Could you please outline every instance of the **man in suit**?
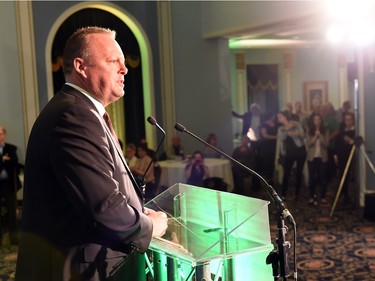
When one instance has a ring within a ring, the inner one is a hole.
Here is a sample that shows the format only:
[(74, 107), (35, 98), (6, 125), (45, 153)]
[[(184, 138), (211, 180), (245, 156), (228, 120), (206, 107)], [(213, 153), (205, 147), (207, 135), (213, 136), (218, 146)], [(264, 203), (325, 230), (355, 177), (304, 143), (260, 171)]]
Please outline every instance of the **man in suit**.
[[(253, 102), (250, 106), (250, 110), (242, 115), (232, 111), (232, 116), (239, 119), (243, 120), (242, 136), (247, 136), (250, 140), (250, 145), (254, 159), (254, 169), (261, 173), (262, 173), (261, 166), (261, 157), (259, 153), (260, 139), (260, 131), (261, 119), (262, 113), (259, 104)], [(260, 182), (257, 177), (253, 177), (251, 186), (253, 191), (258, 192), (260, 189)]]
[(14, 145), (6, 142), (7, 133), (4, 127), (0, 125), (0, 210), (5, 210), (5, 214), (1, 214), (0, 223), (0, 245), (5, 228), (9, 230), (10, 244), (18, 244), (18, 227), (16, 211), (17, 207), (17, 197), (16, 199), (17, 190), (22, 186), (18, 177), (18, 164), (17, 147)]
[[(151, 238), (164, 236), (167, 226), (167, 217), (165, 213), (154, 211), (143, 207), (142, 193), (128, 167), (109, 122), (105, 120), (105, 107), (124, 95), (124, 77), (127, 72), (124, 55), (115, 38), (115, 31), (96, 27), (87, 27), (77, 30), (67, 41), (63, 57), (66, 83), (41, 112), (31, 131), (26, 156), (23, 211), (21, 233), (16, 272), (16, 280), (59, 280), (63, 281), (90, 280), (141, 280), (142, 276), (135, 278), (129, 276), (130, 272), (123, 270), (133, 257), (138, 257), (148, 249)], [(133, 266), (132, 271), (138, 268)]]

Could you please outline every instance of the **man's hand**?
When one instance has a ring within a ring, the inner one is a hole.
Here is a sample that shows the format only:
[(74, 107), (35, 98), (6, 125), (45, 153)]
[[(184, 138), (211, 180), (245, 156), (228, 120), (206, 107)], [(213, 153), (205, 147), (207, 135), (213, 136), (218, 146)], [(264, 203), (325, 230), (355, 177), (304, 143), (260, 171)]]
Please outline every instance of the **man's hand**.
[(145, 207), (144, 208), (144, 214), (149, 215), (151, 213), (155, 213), (155, 210)]
[(162, 237), (165, 233), (167, 229), (168, 225), (168, 221), (167, 216), (164, 212), (158, 211), (154, 211), (150, 209), (145, 209), (145, 214), (152, 220), (153, 224), (153, 230), (152, 237)]
[(2, 156), (2, 160), (5, 161), (9, 161), (10, 159), (9, 155), (7, 154), (6, 154)]

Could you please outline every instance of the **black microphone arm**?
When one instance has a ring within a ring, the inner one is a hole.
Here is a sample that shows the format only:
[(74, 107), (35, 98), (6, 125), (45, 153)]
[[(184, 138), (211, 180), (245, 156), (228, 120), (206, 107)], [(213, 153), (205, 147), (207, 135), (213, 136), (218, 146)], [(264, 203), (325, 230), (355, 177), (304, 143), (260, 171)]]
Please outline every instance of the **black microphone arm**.
[(157, 122), (155, 118), (151, 116), (150, 115), (147, 119), (148, 122), (152, 125), (154, 125), (162, 132), (163, 136), (156, 150), (152, 160), (150, 162), (146, 169), (142, 178), (141, 187), (144, 194), (145, 188), (145, 181), (146, 175), (152, 163), (156, 160), (156, 156), (164, 140), (166, 135), (164, 130), (163, 129)]
[(231, 161), (238, 165), (244, 169), (248, 172), (260, 179), (265, 185), (267, 188), (267, 192), (272, 199), (273, 202), (276, 207), (280, 210), (281, 214), (282, 217), (287, 219), (294, 225), (296, 225), (294, 218), (286, 207), (283, 201), (279, 196), (271, 185), (269, 185), (267, 181), (260, 175), (259, 174), (243, 164), (232, 157), (228, 155), (214, 146), (208, 143), (202, 139), (186, 129), (182, 124), (176, 123), (174, 128), (178, 131), (187, 133), (199, 141), (213, 149)]

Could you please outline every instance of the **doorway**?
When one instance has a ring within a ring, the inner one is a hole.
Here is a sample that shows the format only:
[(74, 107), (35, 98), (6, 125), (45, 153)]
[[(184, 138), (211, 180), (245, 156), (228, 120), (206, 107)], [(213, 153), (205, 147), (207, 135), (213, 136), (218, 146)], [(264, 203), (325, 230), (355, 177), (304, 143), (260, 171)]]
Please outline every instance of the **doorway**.
[(275, 64), (248, 64), (247, 67), (248, 102), (248, 107), (250, 110), (250, 106), (253, 102), (259, 104), (262, 112), (270, 111), (274, 112), (278, 112), (279, 108), (278, 81), (278, 66)]

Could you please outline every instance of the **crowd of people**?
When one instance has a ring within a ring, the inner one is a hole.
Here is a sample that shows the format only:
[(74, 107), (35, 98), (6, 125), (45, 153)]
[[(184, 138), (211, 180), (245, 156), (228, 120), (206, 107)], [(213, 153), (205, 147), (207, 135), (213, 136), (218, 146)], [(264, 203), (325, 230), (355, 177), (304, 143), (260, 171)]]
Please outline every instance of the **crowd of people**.
[[(263, 177), (270, 185), (279, 187), (283, 199), (292, 198), (297, 201), (302, 188), (305, 187), (310, 197), (308, 203), (315, 206), (320, 203), (327, 204), (327, 186), (332, 179), (338, 176), (342, 177), (348, 161), (348, 157), (355, 138), (354, 121), (354, 115), (350, 108), (350, 102), (345, 101), (341, 109), (335, 110), (331, 102), (316, 107), (312, 113), (303, 112), (302, 103), (298, 101), (294, 105), (288, 102), (284, 109), (278, 112), (267, 111), (263, 112), (258, 104), (252, 104), (249, 111), (244, 114), (232, 113), (233, 117), (242, 120), (243, 127), (239, 146), (234, 148), (231, 156)], [(205, 158), (222, 158), (220, 153), (208, 146), (203, 146), (191, 155), (185, 151), (178, 134), (171, 137), (171, 144), (158, 160), (181, 160), (186, 161), (185, 174), (185, 182), (198, 186), (204, 186), (204, 180), (211, 176), (205, 163)], [(261, 188), (261, 181), (238, 165), (233, 164), (232, 168), (234, 184), (233, 192), (243, 195), (257, 196)], [(128, 144), (126, 150), (126, 158), (129, 165), (135, 175), (144, 176), (145, 169), (150, 159), (145, 162), (142, 169), (134, 169), (132, 162), (137, 161), (137, 153), (133, 144)], [(146, 190), (154, 190), (147, 193), (149, 199), (156, 195), (157, 189), (157, 184), (153, 184), (155, 179), (153, 175), (154, 163), (147, 174)], [(342, 189), (344, 201), (349, 202), (348, 181), (351, 175), (353, 163), (349, 163), (347, 176)], [(217, 149), (222, 150), (218, 142), (218, 136), (214, 133), (209, 133), (206, 138), (206, 142)], [(152, 150), (149, 157), (153, 157)]]
[[(328, 183), (336, 176), (343, 177), (346, 166), (348, 166), (348, 171), (342, 189), (344, 202), (351, 202), (348, 190), (348, 183), (353, 171), (353, 163), (348, 163), (348, 158), (355, 139), (354, 113), (350, 109), (350, 101), (345, 101), (341, 109), (335, 110), (331, 102), (314, 107), (313, 112), (307, 113), (303, 112), (301, 102), (295, 102), (294, 111), (292, 103), (287, 103), (284, 110), (275, 113), (271, 112), (259, 113), (259, 105), (251, 105), (249, 113), (244, 114), (241, 118), (260, 115), (259, 127), (255, 129), (251, 120), (246, 121), (247, 130), (243, 127), (241, 145), (234, 150), (233, 157), (258, 172), (271, 185), (277, 182), (275, 178), (276, 171), (282, 171), (282, 176), (279, 182), (282, 199), (293, 198), (297, 201), (302, 187), (306, 185), (310, 197), (308, 203), (312, 205), (327, 204), (326, 192)], [(236, 180), (235, 192), (243, 194), (245, 182)], [(235, 177), (241, 178), (240, 171), (233, 167)], [(252, 140), (253, 132), (259, 130), (259, 138)], [(250, 192), (257, 188), (254, 184), (249, 184)], [(291, 190), (290, 186), (293, 181), (295, 189)], [(239, 114), (232, 115), (238, 118)], [(243, 174), (243, 178), (249, 176)], [(250, 112), (255, 108), (255, 112)]]
[[(126, 161), (130, 169), (140, 183), (144, 182), (145, 186), (145, 200), (146, 202), (156, 196), (156, 195), (166, 187), (158, 187), (159, 179), (155, 174), (155, 170), (159, 165), (158, 161), (170, 160), (186, 162), (184, 183), (204, 187), (204, 180), (210, 177), (208, 168), (204, 161), (205, 158), (220, 158), (221, 155), (216, 151), (209, 147), (203, 147), (198, 150), (194, 151), (191, 155), (185, 152), (181, 139), (179, 135), (173, 135), (171, 139), (171, 144), (166, 150), (159, 155), (156, 155), (154, 151), (147, 146), (147, 142), (143, 139), (140, 144), (136, 145), (132, 143), (126, 144), (125, 151), (125, 155)], [(209, 144), (220, 149), (217, 143), (217, 138), (215, 134), (211, 133), (207, 136), (206, 140)]]

